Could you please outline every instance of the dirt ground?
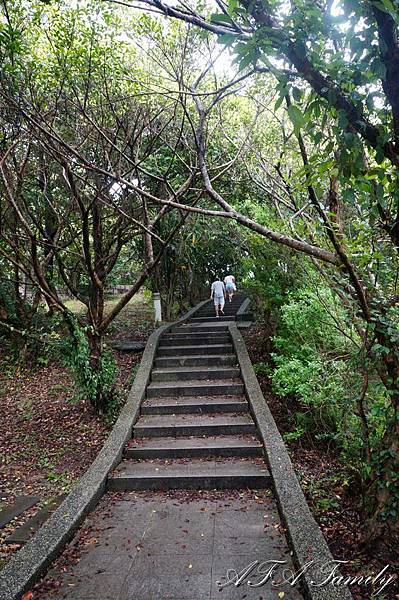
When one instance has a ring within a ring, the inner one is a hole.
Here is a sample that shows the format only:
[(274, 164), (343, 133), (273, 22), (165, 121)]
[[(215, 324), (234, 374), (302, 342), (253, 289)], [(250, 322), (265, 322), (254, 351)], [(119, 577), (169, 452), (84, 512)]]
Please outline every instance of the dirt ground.
[[(56, 360), (51, 360), (47, 365), (33, 367), (29, 364), (16, 365), (11, 362), (5, 348), (0, 348), (0, 400), (1, 404), (0, 437), (1, 470), (0, 477), (0, 509), (12, 503), (18, 495), (32, 495), (40, 497), (40, 502), (0, 530), (0, 566), (17, 549), (18, 545), (4, 544), (4, 540), (20, 525), (53, 499), (69, 491), (75, 480), (86, 470), (100, 450), (112, 426), (112, 421), (95, 415), (89, 403), (75, 398), (74, 384), (70, 372)], [(107, 337), (109, 342), (123, 338), (129, 338), (145, 341), (153, 328), (153, 309), (141, 293), (131, 301), (113, 324)], [(118, 367), (118, 378), (117, 387), (120, 404), (115, 411), (114, 418), (122, 405), (131, 386), (135, 371), (134, 367), (140, 363), (142, 353), (127, 353), (113, 350)], [(76, 312), (83, 311), (83, 305), (70, 300), (70, 308)], [(111, 307), (118, 299), (114, 298), (106, 304)]]

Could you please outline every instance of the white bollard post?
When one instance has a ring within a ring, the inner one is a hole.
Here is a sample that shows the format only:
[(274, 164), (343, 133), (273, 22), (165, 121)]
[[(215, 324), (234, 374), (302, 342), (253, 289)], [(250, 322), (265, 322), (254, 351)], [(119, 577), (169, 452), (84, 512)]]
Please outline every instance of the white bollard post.
[(153, 293), (153, 297), (155, 316), (155, 324), (162, 322), (162, 315), (161, 304), (160, 293), (156, 292)]

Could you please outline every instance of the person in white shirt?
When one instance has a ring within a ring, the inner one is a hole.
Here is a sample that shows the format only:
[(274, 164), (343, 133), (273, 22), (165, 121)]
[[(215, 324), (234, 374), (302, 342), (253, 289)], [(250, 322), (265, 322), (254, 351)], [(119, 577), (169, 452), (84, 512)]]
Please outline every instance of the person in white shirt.
[(219, 317), (219, 306), (220, 308), (220, 312), (224, 315), (223, 309), (224, 309), (226, 290), (224, 283), (221, 280), (217, 279), (211, 284), (211, 299), (213, 298), (214, 302), (216, 317)]
[(235, 277), (232, 275), (228, 275), (224, 278), (224, 282), (228, 299), (230, 303), (231, 302), (235, 291), (237, 290), (236, 286)]

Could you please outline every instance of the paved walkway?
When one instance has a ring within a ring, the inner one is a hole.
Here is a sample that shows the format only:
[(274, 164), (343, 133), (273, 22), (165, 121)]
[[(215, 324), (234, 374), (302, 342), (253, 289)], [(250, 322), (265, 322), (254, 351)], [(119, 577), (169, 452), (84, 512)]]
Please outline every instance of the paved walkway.
[[(141, 416), (134, 428), (132, 440), (125, 452), (125, 458), (109, 479), (108, 492), (77, 535), (72, 545), (74, 561), (61, 557), (47, 578), (62, 581), (55, 594), (43, 591), (39, 598), (74, 600), (201, 600), (231, 599), (264, 600), (281, 598), (296, 600), (302, 598), (298, 587), (272, 587), (270, 580), (259, 587), (248, 587), (247, 580), (258, 582), (264, 577), (254, 569), (239, 586), (229, 585), (219, 590), (217, 582), (225, 582), (229, 570), (240, 571), (255, 561), (284, 561), (284, 568), (292, 568), (290, 554), (271, 491), (271, 483), (254, 423), (252, 419), (227, 326), (229, 320), (234, 320), (243, 298), (238, 297), (226, 307), (226, 318), (216, 321), (213, 317), (213, 308), (209, 303), (188, 323), (162, 336)], [(281, 581), (281, 566), (273, 579)], [(271, 567), (262, 566), (263, 574)]]
[[(61, 583), (59, 592), (41, 594), (40, 598), (59, 600), (266, 600), (276, 599), (297, 600), (302, 598), (297, 588), (283, 587), (273, 588), (269, 582), (258, 588), (250, 588), (245, 581), (238, 588), (231, 585), (219, 591), (217, 581), (225, 582), (228, 568), (240, 571), (254, 561), (283, 560), (288, 569), (291, 565), (290, 555), (273, 499), (268, 491), (234, 493), (230, 491), (191, 493), (175, 492), (163, 493), (132, 492), (117, 496), (110, 494), (104, 497), (96, 510), (89, 517), (74, 541), (75, 564), (67, 566), (65, 573), (62, 559), (49, 574), (48, 583), (53, 577)], [(254, 571), (248, 579), (260, 582), (261, 576)], [(281, 569), (275, 574), (278, 582)]]

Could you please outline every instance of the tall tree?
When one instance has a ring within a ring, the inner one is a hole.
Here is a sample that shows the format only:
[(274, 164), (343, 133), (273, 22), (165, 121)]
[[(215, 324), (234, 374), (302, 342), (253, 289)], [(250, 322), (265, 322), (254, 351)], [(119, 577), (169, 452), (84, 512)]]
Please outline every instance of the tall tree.
[[(20, 4), (12, 10), (6, 5), (1, 52), (3, 85), (1, 94), (3, 141), (0, 159), (1, 204), (0, 255), (13, 267), (17, 290), (24, 279), (36, 290), (36, 306), (42, 297), (47, 304), (49, 312), (60, 314), (69, 331), (70, 363), (81, 387), (98, 412), (104, 412), (113, 390), (113, 368), (104, 346), (104, 334), (112, 321), (141, 287), (158, 263), (168, 245), (183, 225), (187, 215), (184, 211), (164, 230), (162, 239), (155, 231), (168, 215), (169, 207), (149, 207), (139, 190), (156, 191), (161, 198), (178, 200), (196, 176), (188, 163), (177, 173), (165, 174), (159, 190), (159, 181), (147, 176), (146, 166), (155, 162), (168, 139), (168, 161), (173, 163), (178, 150), (185, 145), (173, 132), (181, 129), (181, 115), (172, 101), (156, 106), (142, 97), (142, 89), (128, 79), (141, 70), (134, 54), (124, 56), (124, 45), (115, 41), (112, 18), (102, 23), (99, 14), (92, 18), (88, 9), (37, 9)], [(122, 251), (129, 247), (140, 266), (137, 277), (128, 291), (107, 314), (103, 311), (107, 283)], [(76, 317), (67, 308), (63, 300), (65, 290), (88, 308), (85, 318)], [(37, 24), (48, 21), (52, 30), (37, 36)], [(30, 22), (31, 31), (25, 24), (27, 15), (36, 19)], [(119, 76), (109, 82), (108, 71)]]

